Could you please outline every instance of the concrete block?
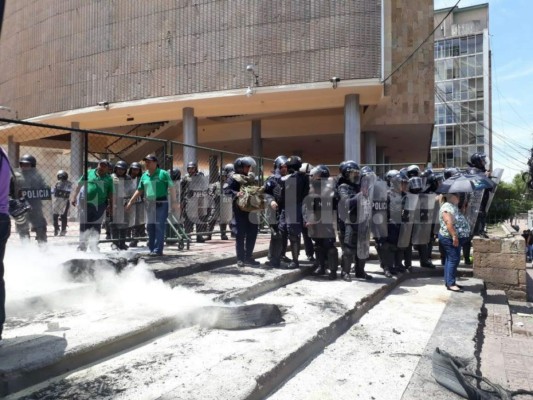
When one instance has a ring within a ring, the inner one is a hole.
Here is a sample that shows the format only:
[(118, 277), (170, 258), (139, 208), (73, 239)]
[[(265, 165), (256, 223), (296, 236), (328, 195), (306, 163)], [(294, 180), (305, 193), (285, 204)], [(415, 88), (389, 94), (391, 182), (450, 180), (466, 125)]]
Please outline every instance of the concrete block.
[(527, 299), (527, 295), (525, 291), (514, 290), (511, 290), (507, 291), (508, 298), (511, 299), (521, 301), (526, 301)]
[(482, 279), (486, 282), (506, 284), (514, 285), (518, 285), (518, 274), (516, 270), (507, 269), (491, 268), (479, 268), (474, 270), (474, 277)]
[[(474, 268), (501, 268), (506, 269), (525, 270), (525, 266), (526, 266), (523, 254), (486, 253), (477, 254), (477, 262), (474, 262)], [(476, 261), (476, 258), (473, 260)]]
[(518, 279), (519, 285), (524, 285), (525, 287), (527, 280), (527, 274), (525, 269), (523, 270), (518, 271)]
[(492, 238), (488, 239), (477, 237), (472, 238), (472, 244), (475, 254), (476, 252), (483, 253), (500, 253), (502, 248), (501, 239), (497, 238)]
[(525, 240), (520, 236), (514, 236), (516, 237), (502, 239), (501, 249), (502, 253), (513, 254), (520, 254), (523, 256), (525, 252)]

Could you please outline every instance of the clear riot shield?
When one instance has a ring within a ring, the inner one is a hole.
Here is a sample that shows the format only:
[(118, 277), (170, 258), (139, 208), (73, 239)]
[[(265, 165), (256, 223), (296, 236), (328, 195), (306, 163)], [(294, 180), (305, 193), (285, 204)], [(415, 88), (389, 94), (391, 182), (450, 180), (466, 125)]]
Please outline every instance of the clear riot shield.
[(362, 177), (360, 183), (361, 187), (360, 191), (356, 196), (358, 197), (357, 206), (357, 227), (358, 231), (357, 236), (357, 257), (360, 259), (368, 259), (369, 257), (370, 236), (371, 230), (371, 223), (373, 215), (373, 195), (375, 183), (377, 180), (376, 174), (367, 174)]
[(491, 191), (489, 192), (489, 196), (485, 209), (485, 213), (487, 214), (488, 212), (493, 199), (497, 188), (497, 185), (500, 183), (504, 170), (500, 168), (493, 170), (491, 177), (492, 181), (496, 184), (495, 188)]
[(434, 213), (435, 213), (436, 194), (430, 193), (422, 193), (418, 195), (418, 203), (415, 214), (412, 233), (412, 245), (424, 245), (428, 243), (433, 232)]
[(479, 191), (474, 191), (467, 194), (467, 207), (464, 214), (469, 224), (470, 228), (470, 234), (472, 235), (474, 231), (477, 219), (480, 211), (483, 198), (485, 190), (477, 190)]
[(372, 235), (375, 240), (386, 239), (388, 235), (388, 201), (387, 197), (388, 189), (387, 185), (385, 181), (376, 181), (373, 187), (372, 194), (372, 216), (370, 222), (370, 227)]
[(408, 248), (411, 244), (411, 237), (417, 209), (418, 203), (418, 194), (406, 193), (403, 197), (401, 204), (401, 223), (398, 240), (397, 246), (400, 248)]
[(186, 213), (188, 218), (194, 223), (199, 224), (206, 223), (210, 214), (210, 210), (212, 206), (212, 198), (208, 194), (208, 187), (209, 185), (207, 176), (197, 174), (191, 177), (187, 189), (186, 198), (187, 196)]

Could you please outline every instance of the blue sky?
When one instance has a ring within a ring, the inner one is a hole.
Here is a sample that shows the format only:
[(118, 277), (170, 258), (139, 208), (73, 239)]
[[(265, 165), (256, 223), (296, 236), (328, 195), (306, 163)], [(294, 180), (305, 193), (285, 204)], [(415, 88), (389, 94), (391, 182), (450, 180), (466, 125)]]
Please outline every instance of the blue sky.
[[(492, 52), (492, 84), (493, 151), (492, 168), (505, 168), (503, 179), (510, 182), (516, 174), (527, 169), (527, 161), (529, 154), (529, 150), (533, 145), (533, 0), (462, 0), (458, 3), (460, 8), (479, 4), (489, 3), (489, 26), (490, 44)], [(434, 0), (435, 9), (453, 6), (458, 0)]]

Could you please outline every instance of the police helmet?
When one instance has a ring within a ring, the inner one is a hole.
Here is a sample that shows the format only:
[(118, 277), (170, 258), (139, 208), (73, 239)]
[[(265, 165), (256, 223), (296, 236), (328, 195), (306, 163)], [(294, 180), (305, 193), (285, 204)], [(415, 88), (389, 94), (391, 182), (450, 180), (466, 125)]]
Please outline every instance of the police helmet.
[(420, 176), (420, 168), (416, 165), (411, 165), (406, 168), (406, 171), (409, 178), (416, 176)]
[(458, 168), (454, 167), (450, 167), (445, 169), (443, 174), (445, 180), (455, 175), (460, 172), (459, 171)]
[(225, 165), (222, 170), (222, 176), (227, 176), (234, 172), (235, 171), (234, 166), (233, 164), (229, 163)]
[(392, 177), (393, 177), (399, 173), (399, 171), (395, 169), (392, 169), (388, 171), (385, 176), (385, 181), (386, 181), (388, 186), (391, 186), (391, 181)]
[(128, 167), (128, 165), (125, 161), (121, 160), (119, 160), (115, 165), (113, 169), (114, 173), (118, 167), (118, 169), (122, 169), (126, 171)]
[(400, 170), (395, 174), (390, 177), (390, 186), (398, 191), (401, 190), (401, 184), (404, 183), (408, 183), (409, 179), (405, 171)]
[(313, 179), (326, 179), (330, 177), (330, 172), (327, 166), (321, 164), (314, 167), (310, 170), (310, 174)]
[(340, 172), (342, 177), (354, 183), (359, 183), (360, 177), (360, 167), (355, 161), (349, 160), (344, 162), (339, 166)]
[(299, 171), (308, 175), (313, 167), (311, 164), (307, 163), (304, 162), (300, 168)]
[(130, 165), (130, 170), (133, 169), (137, 169), (142, 170), (142, 167), (140, 163), (136, 162), (132, 162)]
[(471, 166), (475, 167), (479, 169), (484, 169), (487, 163), (487, 159), (486, 154), (482, 153), (475, 153), (471, 155), (470, 162)]
[(194, 172), (197, 172), (198, 170), (198, 166), (196, 162), (192, 161), (188, 162), (186, 167), (187, 171), (192, 168), (194, 168)]
[(248, 167), (252, 167), (255, 163), (256, 162), (252, 163), (253, 159), (250, 157), (240, 157), (235, 160), (233, 164), (234, 168), (234, 171), (239, 174), (243, 174), (244, 172), (244, 168), (250, 166)]
[(35, 168), (37, 162), (35, 157), (29, 154), (26, 154), (22, 156), (19, 161), (19, 164), (30, 164), (32, 168)]
[(66, 181), (68, 178), (68, 174), (67, 172), (63, 170), (59, 170), (57, 173), (57, 179), (62, 181)]
[(181, 171), (178, 167), (174, 167), (174, 168), (170, 170), (170, 174), (172, 181), (177, 181), (181, 179)]
[(287, 157), (283, 155), (279, 155), (274, 161), (274, 169), (278, 169), (282, 167), (280, 166), (286, 165), (288, 157), (287, 159)]
[(423, 183), (422, 178), (421, 178), (417, 176), (414, 176), (409, 178), (409, 192), (412, 193), (416, 194), (421, 192), (423, 188)]
[(362, 176), (369, 175), (374, 173), (371, 167), (367, 166), (363, 166), (360, 171)]
[(286, 163), (288, 170), (292, 172), (299, 171), (302, 166), (302, 160), (299, 156), (293, 155), (288, 158)]

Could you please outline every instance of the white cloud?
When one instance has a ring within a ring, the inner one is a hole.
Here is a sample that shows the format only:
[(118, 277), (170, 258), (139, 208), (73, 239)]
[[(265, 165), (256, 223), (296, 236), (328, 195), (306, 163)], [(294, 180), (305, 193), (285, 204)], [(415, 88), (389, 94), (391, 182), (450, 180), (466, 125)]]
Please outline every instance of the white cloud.
[(506, 75), (500, 76), (497, 81), (507, 81), (525, 77), (531, 75), (533, 75), (533, 65), (529, 66), (525, 68), (521, 68), (514, 71), (516, 72)]

